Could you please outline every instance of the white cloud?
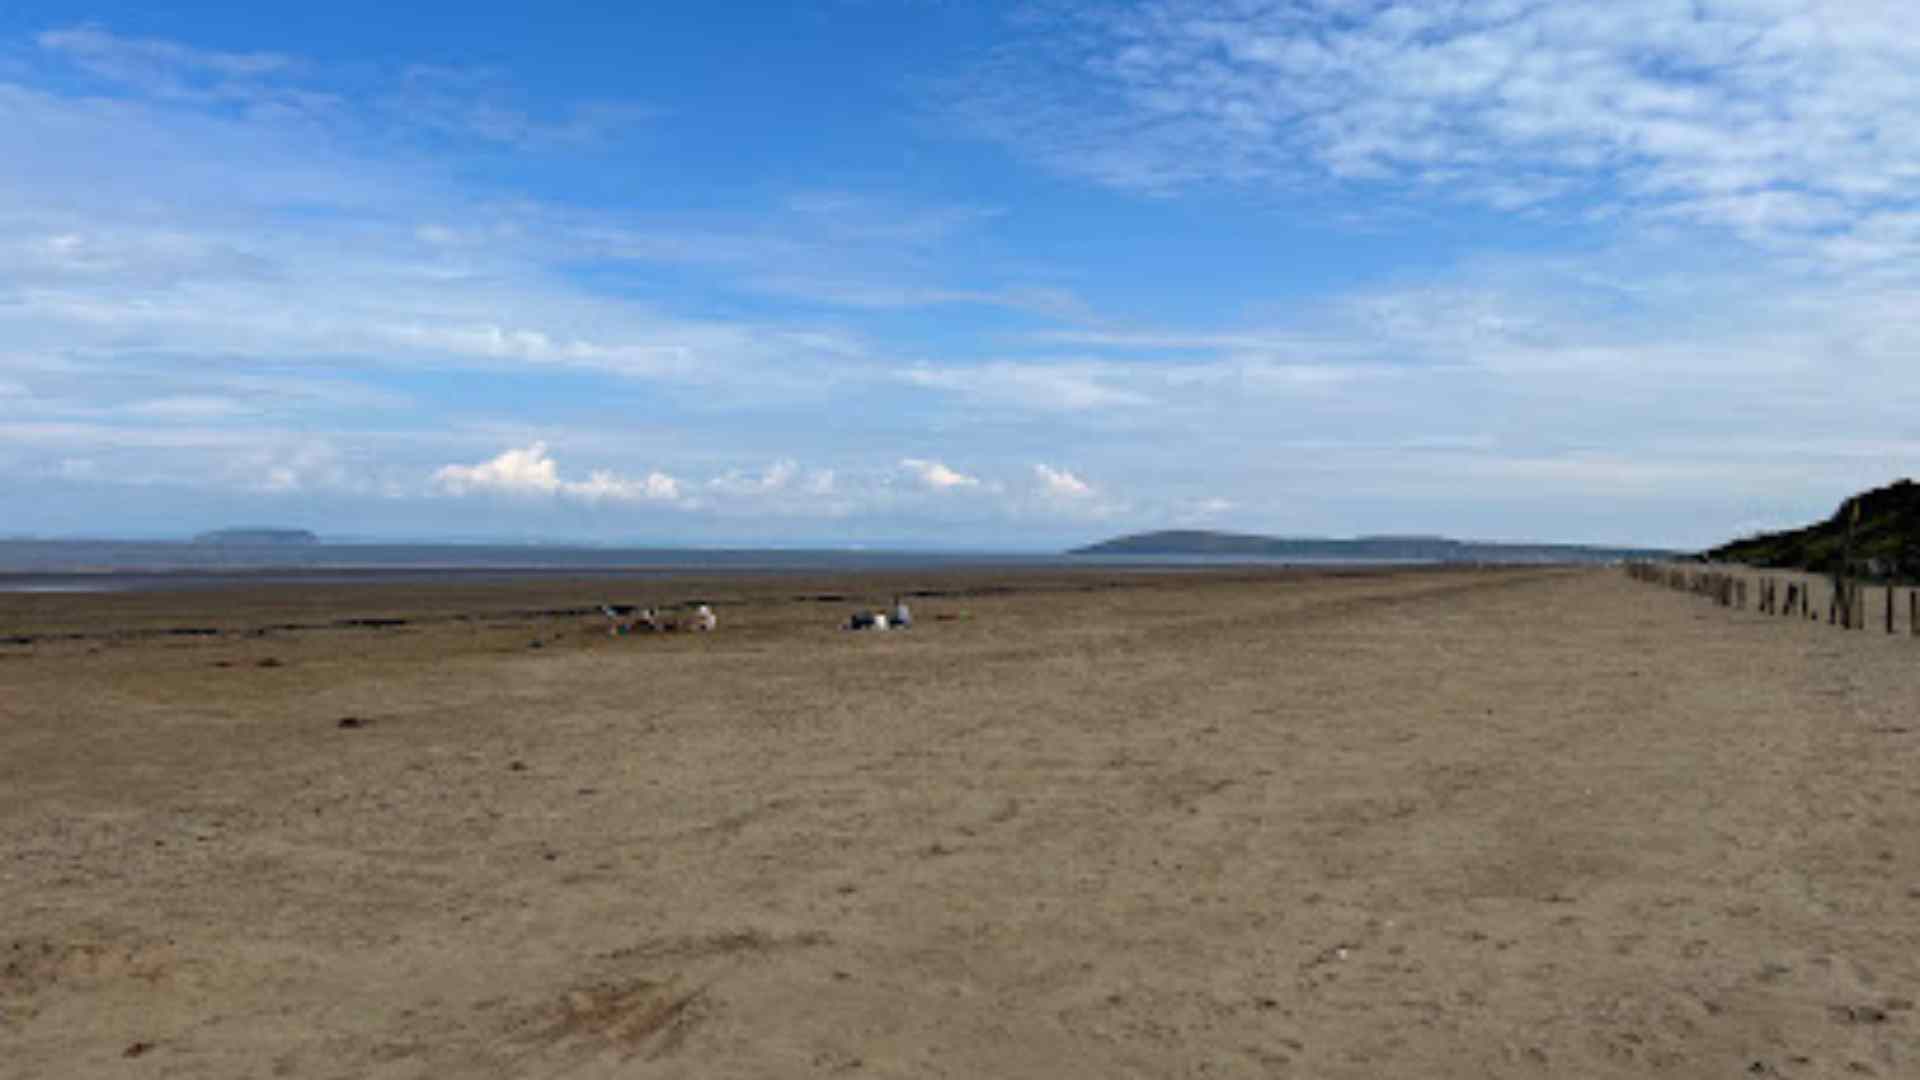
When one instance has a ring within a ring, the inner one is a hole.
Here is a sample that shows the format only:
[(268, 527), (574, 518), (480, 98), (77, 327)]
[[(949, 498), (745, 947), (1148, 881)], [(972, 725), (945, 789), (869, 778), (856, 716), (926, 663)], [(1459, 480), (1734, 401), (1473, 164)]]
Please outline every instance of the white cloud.
[[(800, 470), (798, 463), (790, 459), (781, 459), (772, 463), (756, 476), (737, 470), (731, 470), (709, 481), (707, 487), (722, 494), (738, 496), (762, 496), (784, 491), (799, 476)], [(827, 475), (830, 487), (831, 473)]]
[(242, 403), (230, 398), (207, 395), (174, 395), (140, 402), (129, 406), (127, 410), (132, 415), (164, 419), (203, 420), (244, 415), (252, 411)]
[(899, 461), (899, 467), (910, 474), (921, 486), (931, 491), (942, 492), (978, 488), (982, 484), (978, 478), (958, 472), (940, 461), (909, 458)]
[(259, 485), (260, 490), (270, 493), (284, 493), (298, 491), (302, 486), (299, 474), (288, 466), (273, 466), (268, 468)]
[[(75, 95), (60, 77), (28, 67), (28, 81), (0, 83), (0, 206), (0, 337), (25, 345), (147, 368), (157, 355), (212, 355), (308, 365), (325, 371), (559, 369), (701, 388), (678, 399), (685, 407), (723, 409), (745, 400), (819, 400), (847, 382), (886, 378), (865, 334), (810, 314), (744, 318), (675, 316), (637, 297), (611, 297), (572, 279), (577, 266), (659, 261), (708, 272), (708, 294), (766, 291), (765, 279), (809, 277), (906, 289), (906, 303), (978, 302), (1028, 310), (1078, 310), (1066, 292), (1002, 281), (966, 289), (944, 285), (936, 245), (994, 215), (989, 209), (818, 199), (757, 214), (750, 209), (694, 227), (672, 220), (468, 195), (426, 155), (355, 155), (362, 141), (332, 137), (326, 128), (209, 99), (199, 91), (265, 95), (261, 80), (300, 84), (324, 77), (296, 58), (214, 53), (161, 41), (125, 39), (92, 27), (45, 34), (44, 56), (86, 62), (123, 89), (118, 96)], [(368, 111), (364, 93), (339, 104), (349, 114)]]
[(1034, 464), (1034, 472), (1041, 494), (1049, 499), (1062, 500), (1077, 500), (1091, 498), (1095, 493), (1091, 485), (1065, 469), (1056, 469), (1045, 464)]
[(34, 40), (45, 56), (62, 60), (106, 85), (161, 101), (198, 106), (238, 106), (254, 119), (281, 124), (303, 124), (352, 134), (404, 130), (545, 152), (606, 142), (659, 116), (659, 110), (629, 101), (580, 101), (543, 114), (488, 69), (414, 65), (397, 70), (352, 69), (330, 70), (295, 57), (269, 52), (230, 52), (197, 48), (170, 40), (124, 36), (99, 26), (85, 25), (42, 32)]
[[(299, 59), (61, 30), (0, 63), (0, 486), (88, 461), (69, 483), (110, 508), (115, 484), (328, 497), (369, 491), (419, 503), (418, 529), (491, 528), (512, 516), (496, 501), (421, 500), (422, 491), (525, 494), (528, 520), (565, 502), (674, 505), (688, 536), (710, 522), (898, 521), (896, 536), (999, 538), (1009, 517), (1044, 528), (1121, 518), (1144, 525), (1232, 510), (1236, 526), (1429, 528), (1425, 518), (1373, 522), (1378, 506), (1596, 506), (1643, 500), (1602, 527), (1626, 534), (1713, 526), (1705, 507), (1730, 491), (1764, 509), (1920, 468), (1920, 287), (1920, 135), (1909, 33), (1883, 33), (1906, 9), (1862, 4), (1657, 3), (1429, 4), (1311, 0), (1263, 8), (1231, 1), (1106, 7), (1075, 16), (1069, 84), (1033, 83), (1019, 47), (1003, 85), (1031, 101), (995, 117), (997, 133), (1065, 168), (1137, 191), (1222, 182), (1319, 196), (1344, 186), (1377, 204), (1444, 195), (1627, 228), (1637, 239), (1565, 256), (1463, 262), (1310, 298), (1299, 293), (1375, 272), (1363, 253), (1318, 285), (1182, 281), (1114, 320), (1088, 310), (1078, 294), (1154, 297), (1163, 262), (1147, 258), (1124, 283), (1099, 265), (1025, 265), (1024, 209), (915, 205), (877, 194), (721, 195), (708, 215), (572, 209), (462, 188), (458, 138), (521, 146), (566, 142), (571, 106), (529, 109), (489, 76), (424, 70), (391, 97)], [(1703, 221), (1785, 248), (1759, 260), (1688, 234)], [(1699, 17), (1757, 27), (1745, 49), (1727, 55)], [(565, 472), (532, 435), (565, 431), (564, 458), (614, 467)], [(393, 127), (407, 93), (430, 105), (404, 133)], [(1420, 231), (1416, 265), (1449, 259)], [(961, 458), (971, 474), (923, 457), (929, 446)], [(927, 308), (912, 321), (867, 312)], [(1191, 320), (1156, 328), (1154, 311)]]
[(65, 53), (89, 62), (99, 62), (116, 69), (137, 59), (168, 68), (204, 69), (225, 76), (253, 76), (288, 70), (295, 65), (287, 56), (267, 52), (237, 53), (197, 49), (168, 41), (119, 37), (95, 26), (81, 26), (72, 28), (42, 32), (35, 39), (40, 48)]
[(365, 490), (352, 473), (338, 448), (329, 440), (322, 438), (299, 438), (236, 446), (227, 459), (224, 472), (230, 484), (239, 489), (277, 495), (328, 490)]
[[(901, 373), (899, 378), (914, 385), (956, 394), (982, 403), (1042, 411), (1077, 412), (1149, 405), (1153, 399), (1136, 386), (1125, 385), (1137, 375), (1120, 365), (1095, 362), (1044, 360), (1020, 363), (1003, 361), (955, 367), (920, 366)], [(1146, 372), (1149, 377), (1158, 379), (1158, 373)]]
[[(1633, 210), (1733, 229), (1755, 240), (1810, 246), (1838, 228), (1843, 239), (1875, 237), (1867, 219), (1912, 205), (1920, 190), (1920, 39), (1903, 0), (1718, 0), (1559, 0), (1553, 3), (1361, 3), (1319, 0), (1282, 4), (1158, 0), (1136, 4), (1066, 6), (1031, 21), (1033, 38), (1007, 51), (960, 98), (958, 109), (976, 128), (1071, 172), (1124, 188), (1158, 191), (1214, 182), (1317, 191), (1330, 181), (1423, 188), (1505, 209), (1563, 202), (1571, 212)], [(1827, 250), (1836, 258), (1891, 258), (1917, 249), (1860, 243)]]
[(521, 448), (508, 449), (493, 459), (474, 465), (451, 464), (441, 467), (432, 474), (432, 486), (451, 496), (486, 494), (517, 496), (564, 496), (591, 502), (678, 502), (683, 498), (678, 480), (657, 470), (639, 478), (627, 478), (607, 470), (594, 470), (582, 481), (565, 481), (543, 441)]
[(1007, 511), (1020, 518), (1091, 523), (1109, 521), (1131, 515), (1147, 524), (1163, 525), (1178, 517), (1182, 511), (1178, 501), (1155, 498), (1152, 505), (1137, 505), (1113, 497), (1072, 471), (1043, 463), (1035, 463), (1030, 468), (1030, 483), (1010, 495), (1007, 501)]
[(672, 502), (681, 499), (680, 483), (669, 475), (656, 471), (650, 472), (644, 477), (632, 479), (622, 477), (605, 470), (593, 470), (585, 482), (563, 484), (561, 490), (566, 494), (592, 501), (606, 500), (625, 501), (657, 501)]
[(99, 78), (133, 85), (158, 96), (189, 97), (232, 95), (244, 81), (287, 73), (300, 66), (286, 55), (264, 52), (240, 53), (198, 49), (167, 40), (126, 38), (94, 26), (81, 26), (42, 32), (34, 40), (43, 51), (63, 56)]

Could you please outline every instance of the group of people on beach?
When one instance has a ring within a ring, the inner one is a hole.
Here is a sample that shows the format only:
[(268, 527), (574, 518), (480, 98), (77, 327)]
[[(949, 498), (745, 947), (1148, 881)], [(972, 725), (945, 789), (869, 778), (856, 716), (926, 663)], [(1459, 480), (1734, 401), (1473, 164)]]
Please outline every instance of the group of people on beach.
[(661, 614), (651, 607), (635, 609), (617, 609), (609, 605), (602, 605), (601, 609), (610, 621), (609, 636), (637, 633), (656, 633), (680, 631), (711, 632), (717, 628), (717, 617), (708, 604), (700, 603), (691, 611), (676, 618)]
[[(609, 636), (618, 636), (637, 633), (659, 633), (679, 631), (710, 632), (717, 629), (717, 617), (709, 604), (699, 603), (691, 611), (677, 618), (657, 612), (653, 607), (621, 608), (603, 604), (601, 610), (609, 620)], [(865, 609), (854, 613), (842, 626), (847, 630), (904, 630), (912, 628), (913, 620), (911, 610), (903, 597), (895, 595), (890, 611)]]
[(866, 630), (885, 631), (891, 629), (909, 630), (912, 625), (911, 611), (902, 597), (895, 595), (891, 612), (884, 611), (862, 610), (853, 614), (842, 627), (848, 630)]

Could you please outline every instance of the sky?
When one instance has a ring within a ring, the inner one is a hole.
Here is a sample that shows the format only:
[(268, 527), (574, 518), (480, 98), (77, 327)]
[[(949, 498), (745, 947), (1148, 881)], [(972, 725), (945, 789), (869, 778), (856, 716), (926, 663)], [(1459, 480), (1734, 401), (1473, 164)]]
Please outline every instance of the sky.
[(1151, 528), (1210, 528), (1294, 536), (1396, 533), (1692, 547), (1825, 516), (1849, 493), (1920, 471), (1920, 18), (1905, 0), (1304, 0), (1009, 4), (827, 0), (795, 5), (335, 4), (13, 3), (0, 7), (0, 535), (168, 537), (236, 524), (301, 527), (339, 538), (1043, 550)]

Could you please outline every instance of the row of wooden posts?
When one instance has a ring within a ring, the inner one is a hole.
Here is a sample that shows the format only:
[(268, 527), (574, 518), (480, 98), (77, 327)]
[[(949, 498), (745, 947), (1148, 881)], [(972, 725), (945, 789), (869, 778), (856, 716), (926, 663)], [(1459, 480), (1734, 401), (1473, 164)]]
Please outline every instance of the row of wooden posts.
[[(1636, 562), (1627, 564), (1627, 572), (1634, 579), (1704, 596), (1724, 607), (1745, 610), (1749, 605), (1749, 578), (1719, 569), (1680, 567), (1654, 563)], [(1758, 613), (1819, 621), (1819, 615), (1813, 604), (1811, 582), (1787, 580), (1764, 576), (1754, 583), (1754, 608)], [(1867, 612), (1859, 580), (1836, 579), (1829, 591), (1826, 622), (1843, 628), (1866, 629)], [(1920, 590), (1910, 588), (1906, 590), (1909, 635), (1920, 636)], [(1896, 587), (1890, 585), (1885, 588), (1884, 625), (1886, 633), (1895, 634)]]

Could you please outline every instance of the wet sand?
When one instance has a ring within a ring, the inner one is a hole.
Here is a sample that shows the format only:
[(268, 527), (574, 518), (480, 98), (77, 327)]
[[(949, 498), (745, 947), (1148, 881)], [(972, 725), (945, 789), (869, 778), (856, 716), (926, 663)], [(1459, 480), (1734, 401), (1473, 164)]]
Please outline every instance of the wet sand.
[[(0, 595), (0, 1077), (241, 1077), (1490, 1077), (1916, 1076), (1920, 1059), (1920, 641), (1729, 610), (1604, 569), (1327, 573), (1009, 573), (659, 582), (239, 589), (156, 595)], [(720, 632), (609, 638), (596, 603), (714, 603)], [(833, 628), (851, 609), (918, 589), (912, 633), (847, 634)]]

